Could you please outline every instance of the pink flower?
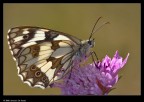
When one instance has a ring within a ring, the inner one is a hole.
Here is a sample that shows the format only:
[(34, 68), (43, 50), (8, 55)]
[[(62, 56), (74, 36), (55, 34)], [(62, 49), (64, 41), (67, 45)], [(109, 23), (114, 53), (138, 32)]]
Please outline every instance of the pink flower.
[(118, 80), (118, 73), (122, 67), (126, 64), (129, 54), (130, 53), (128, 53), (126, 58), (122, 61), (122, 57), (120, 56), (119, 55), (117, 50), (113, 58), (112, 59), (108, 56), (106, 55), (100, 63), (100, 61), (92, 63), (82, 67), (78, 66), (77, 62), (74, 63), (74, 67), (70, 73), (70, 75), (66, 75), (63, 79), (63, 83), (54, 83), (53, 87), (57, 87), (61, 88), (62, 92), (62, 95), (107, 95), (108, 93), (117, 82)]

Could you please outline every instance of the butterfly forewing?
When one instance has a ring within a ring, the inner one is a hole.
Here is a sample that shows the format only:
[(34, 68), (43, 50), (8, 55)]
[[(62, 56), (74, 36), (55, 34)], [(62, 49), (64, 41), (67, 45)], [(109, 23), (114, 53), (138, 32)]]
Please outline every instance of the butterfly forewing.
[[(13, 57), (17, 64), (18, 72), (19, 75), (23, 81), (33, 87), (36, 87), (45, 88), (51, 84), (53, 82), (63, 77), (63, 75), (67, 73), (71, 68), (72, 62), (73, 62), (73, 58), (75, 54), (78, 50), (81, 43), (81, 40), (77, 38), (67, 34), (60, 32), (48, 29), (37, 27), (32, 27), (25, 26), (21, 27), (17, 27), (13, 28), (8, 31), (8, 42), (11, 52), (14, 57)], [(60, 70), (63, 70), (64, 73), (58, 76), (59, 75), (57, 75)]]

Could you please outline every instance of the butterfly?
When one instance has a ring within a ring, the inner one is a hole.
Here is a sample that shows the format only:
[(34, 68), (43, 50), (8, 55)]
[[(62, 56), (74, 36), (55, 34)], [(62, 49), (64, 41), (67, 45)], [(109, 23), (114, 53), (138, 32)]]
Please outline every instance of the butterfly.
[[(18, 74), (23, 82), (28, 84), (29, 86), (34, 87), (38, 87), (44, 89), (48, 87), (54, 82), (62, 78), (69, 72), (72, 68), (73, 63), (75, 59), (81, 60), (83, 55), (87, 56), (90, 54), (90, 50), (94, 45), (94, 39), (91, 39), (92, 35), (94, 32), (95, 25), (96, 25), (98, 21), (101, 17), (97, 20), (97, 21), (94, 26), (91, 34), (88, 40), (84, 40), (78, 39), (78, 38), (68, 34), (54, 30), (40, 27), (26, 26), (21, 26), (12, 28), (8, 30), (8, 37), (7, 35), (8, 40), (8, 44), (12, 55), (13, 55), (13, 59), (16, 61), (16, 65), (18, 70)], [(60, 73), (61, 69), (63, 71)]]

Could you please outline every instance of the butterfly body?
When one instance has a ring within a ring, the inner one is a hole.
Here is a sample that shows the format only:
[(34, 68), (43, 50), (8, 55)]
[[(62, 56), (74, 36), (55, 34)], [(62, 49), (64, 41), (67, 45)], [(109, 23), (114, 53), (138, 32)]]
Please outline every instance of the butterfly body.
[[(8, 32), (8, 44), (14, 59), (16, 61), (18, 70), (18, 74), (23, 82), (28, 84), (29, 86), (36, 87), (45, 88), (55, 81), (61, 79), (65, 74), (69, 72), (72, 67), (73, 63), (75, 59), (81, 60), (83, 55), (88, 57), (90, 49), (94, 46), (94, 40), (81, 40), (75, 37), (65, 33), (49, 29), (38, 27), (22, 26), (20, 27), (11, 28)], [(57, 75), (62, 68), (63, 68), (64, 73), (59, 75), (60, 76)]]

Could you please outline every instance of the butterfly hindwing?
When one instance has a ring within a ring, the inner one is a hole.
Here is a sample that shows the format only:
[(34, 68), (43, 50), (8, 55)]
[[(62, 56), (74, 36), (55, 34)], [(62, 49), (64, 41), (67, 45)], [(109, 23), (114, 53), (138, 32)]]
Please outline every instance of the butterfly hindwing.
[(70, 70), (72, 62), (73, 57), (77, 50), (80, 43), (80, 40), (72, 36), (56, 31), (43, 28), (35, 27), (29, 27), (26, 26), (22, 27), (17, 27), (13, 28), (8, 31), (8, 38), (9, 46), (14, 57), (16, 61), (18, 69), (18, 73), (22, 80), (27, 83), (31, 86), (34, 87), (38, 87), (45, 88), (50, 85), (53, 81), (60, 79), (63, 75), (57, 76), (57, 73), (63, 68), (64, 75), (69, 70)]

